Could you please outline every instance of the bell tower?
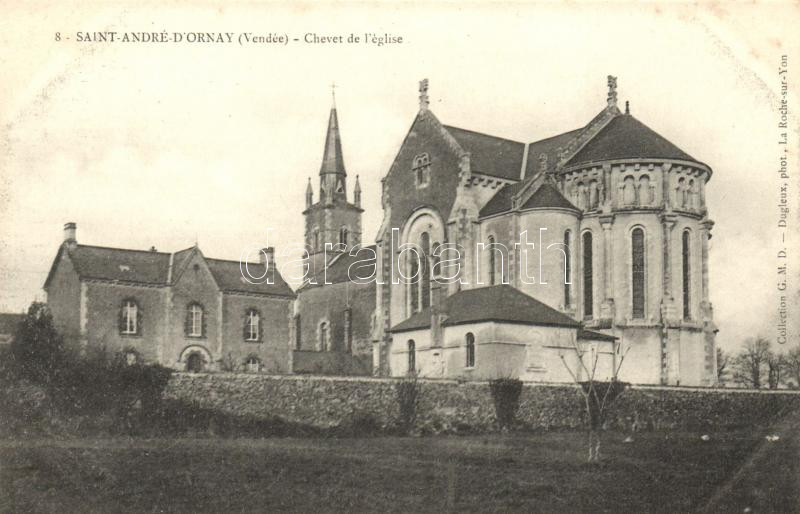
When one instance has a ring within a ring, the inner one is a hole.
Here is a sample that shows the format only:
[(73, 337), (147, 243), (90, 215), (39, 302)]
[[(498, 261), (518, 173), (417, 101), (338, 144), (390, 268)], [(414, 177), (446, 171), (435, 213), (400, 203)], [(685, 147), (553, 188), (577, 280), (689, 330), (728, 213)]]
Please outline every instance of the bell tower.
[(306, 208), (303, 213), (305, 220), (305, 245), (310, 257), (309, 278), (323, 270), (325, 265), (337, 254), (350, 250), (361, 242), (361, 215), (364, 210), (360, 208), (361, 190), (357, 179), (354, 194), (354, 203), (348, 202), (347, 185), (347, 175), (343, 155), (337, 110), (334, 96), (329, 118), (319, 176), (318, 200), (314, 202), (312, 186), (310, 180), (306, 190)]

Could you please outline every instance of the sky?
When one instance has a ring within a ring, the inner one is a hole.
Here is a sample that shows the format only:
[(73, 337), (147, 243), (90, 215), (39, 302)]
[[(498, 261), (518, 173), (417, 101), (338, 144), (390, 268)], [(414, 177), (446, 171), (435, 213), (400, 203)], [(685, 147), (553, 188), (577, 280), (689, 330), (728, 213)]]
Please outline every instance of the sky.
[[(206, 256), (237, 260), (245, 246), (268, 243), (277, 247), (302, 242), (304, 194), (308, 176), (316, 186), (331, 98), (333, 82), (350, 191), (358, 174), (363, 188), (364, 241), (373, 241), (381, 220), (380, 185), (417, 111), (417, 81), (429, 78), (432, 110), (443, 123), (526, 142), (581, 127), (605, 106), (607, 74), (618, 76), (619, 102), (630, 101), (631, 114), (715, 170), (706, 190), (710, 217), (716, 222), (710, 248), (711, 295), (722, 348), (735, 349), (744, 338), (759, 335), (774, 339), (777, 314), (776, 255), (782, 244), (778, 230), (780, 58), (788, 55), (791, 226), (789, 249), (791, 298), (797, 303), (800, 275), (797, 86), (800, 82), (800, 9), (787, 2), (767, 5), (575, 3), (409, 3), (243, 4), (223, 8), (207, 2), (131, 3), (21, 3), (2, 0), (0, 129), (0, 311), (21, 312), (33, 299), (43, 299), (42, 285), (60, 243), (64, 222), (76, 221), (78, 242), (103, 246), (176, 251), (198, 243)], [(77, 42), (77, 32), (220, 32), (289, 35), (290, 44)], [(396, 44), (309, 44), (302, 41), (308, 33), (326, 36), (372, 33), (404, 38)], [(797, 340), (800, 322), (796, 306), (790, 313), (790, 334)]]

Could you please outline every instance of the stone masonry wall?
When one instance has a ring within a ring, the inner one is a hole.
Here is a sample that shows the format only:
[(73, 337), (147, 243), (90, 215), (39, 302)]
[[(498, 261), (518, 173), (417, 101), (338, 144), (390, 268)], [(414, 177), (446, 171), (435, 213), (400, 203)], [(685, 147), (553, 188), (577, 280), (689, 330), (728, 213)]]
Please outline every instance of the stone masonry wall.
[[(195, 402), (202, 406), (237, 415), (264, 418), (278, 417), (287, 421), (324, 428), (345, 424), (357, 417), (370, 416), (381, 426), (392, 426), (398, 418), (399, 412), (395, 386), (401, 379), (357, 377), (282, 376), (275, 375), (210, 373), (205, 374), (175, 373), (164, 394), (168, 398)], [(787, 409), (800, 409), (800, 391), (759, 391), (632, 386), (620, 397), (608, 422), (609, 426), (624, 430), (716, 430), (768, 424)], [(417, 426), (435, 431), (486, 430), (494, 426), (495, 412), (488, 382), (459, 382), (447, 380), (419, 380), (420, 398), (417, 413)], [(523, 388), (517, 419), (529, 429), (564, 429), (583, 427), (583, 398), (575, 386), (526, 383)]]

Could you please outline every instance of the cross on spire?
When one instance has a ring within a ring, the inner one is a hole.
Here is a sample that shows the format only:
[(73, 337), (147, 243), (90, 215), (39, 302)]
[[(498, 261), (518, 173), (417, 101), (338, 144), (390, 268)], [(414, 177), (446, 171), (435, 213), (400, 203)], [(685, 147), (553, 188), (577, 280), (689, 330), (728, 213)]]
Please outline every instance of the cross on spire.
[(332, 82), (330, 86), (331, 87), (332, 95), (333, 106), (335, 107), (336, 106), (335, 89), (338, 86), (334, 83), (336, 82)]

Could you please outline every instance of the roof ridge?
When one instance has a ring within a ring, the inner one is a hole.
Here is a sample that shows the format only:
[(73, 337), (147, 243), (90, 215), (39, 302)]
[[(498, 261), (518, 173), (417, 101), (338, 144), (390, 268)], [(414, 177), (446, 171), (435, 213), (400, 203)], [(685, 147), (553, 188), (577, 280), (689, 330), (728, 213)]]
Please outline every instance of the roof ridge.
[(122, 251), (144, 253), (148, 254), (161, 255), (171, 255), (171, 252), (163, 252), (159, 251), (145, 250), (125, 248), (111, 247), (95, 245), (77, 244), (75, 248), (90, 248), (106, 250)]
[(503, 137), (476, 131), (471, 129), (466, 129), (458, 127), (451, 125), (442, 124), (443, 127), (447, 129), (454, 129), (472, 133), (478, 135), (489, 137), (522, 145), (526, 145), (527, 143)]

